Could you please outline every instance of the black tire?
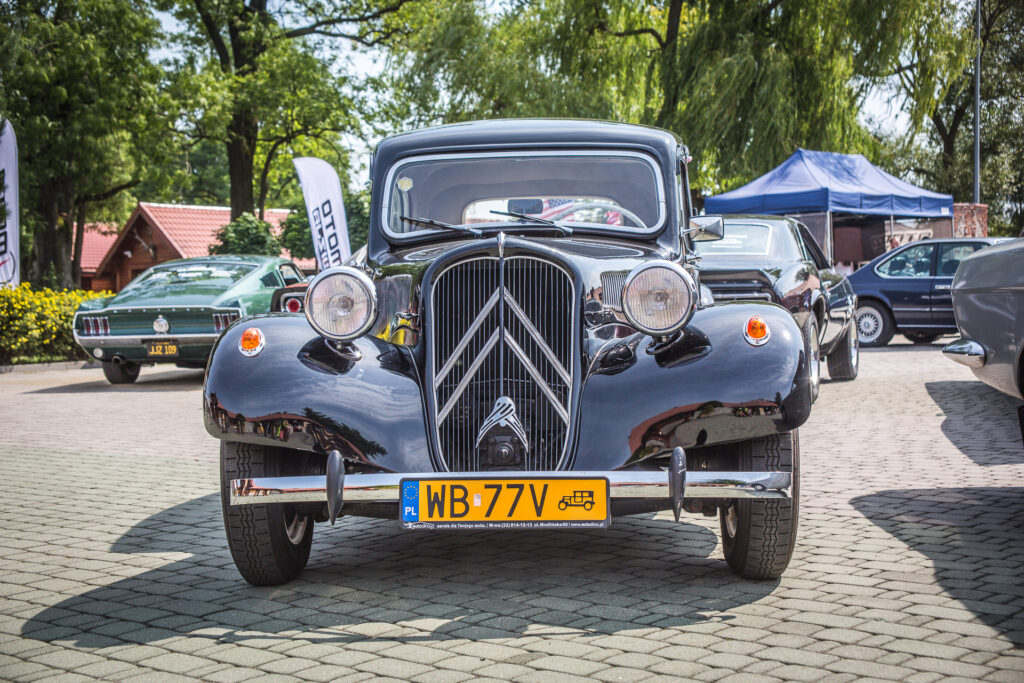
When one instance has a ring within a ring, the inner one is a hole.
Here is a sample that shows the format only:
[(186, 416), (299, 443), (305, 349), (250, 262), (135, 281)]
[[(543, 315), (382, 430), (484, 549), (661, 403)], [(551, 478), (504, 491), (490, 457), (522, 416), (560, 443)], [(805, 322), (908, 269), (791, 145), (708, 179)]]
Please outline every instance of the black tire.
[(788, 499), (736, 499), (720, 513), (723, 546), (726, 561), (733, 572), (745, 578), (757, 580), (779, 578), (786, 569), (793, 555), (798, 527), (799, 495), (799, 434), (795, 431), (738, 443), (734, 445), (738, 453), (738, 470), (745, 471), (793, 471), (792, 497)]
[(866, 301), (859, 304), (855, 314), (855, 322), (857, 326), (860, 345), (866, 347), (882, 347), (888, 345), (895, 333), (895, 325), (890, 312), (884, 305), (875, 301)]
[(818, 337), (818, 328), (817, 321), (812, 314), (805, 324), (803, 332), (805, 347), (808, 359), (808, 378), (810, 382), (811, 403), (815, 402), (819, 396), (821, 377), (821, 364), (820, 341)]
[(567, 509), (567, 504), (563, 501), (559, 501), (558, 506), (559, 510), (564, 511)]
[(922, 345), (931, 344), (941, 336), (941, 334), (933, 333), (922, 333), (906, 332), (902, 335), (916, 345)]
[(830, 378), (837, 381), (846, 381), (853, 380), (857, 377), (859, 370), (859, 341), (857, 335), (857, 329), (855, 325), (850, 325), (842, 338), (827, 358), (828, 367)]
[(134, 383), (137, 379), (140, 373), (140, 364), (132, 362), (124, 362), (117, 364), (110, 362), (102, 362), (102, 368), (107, 381), (112, 384), (125, 384)]
[(229, 549), (238, 571), (245, 580), (254, 585), (262, 586), (283, 584), (298, 576), (307, 564), (312, 541), (313, 521), (309, 514), (299, 515), (294, 505), (278, 504), (255, 504), (236, 506), (230, 505), (230, 483), (231, 479), (283, 475), (287, 463), (288, 450), (260, 445), (221, 441), (221, 493), (223, 514)]

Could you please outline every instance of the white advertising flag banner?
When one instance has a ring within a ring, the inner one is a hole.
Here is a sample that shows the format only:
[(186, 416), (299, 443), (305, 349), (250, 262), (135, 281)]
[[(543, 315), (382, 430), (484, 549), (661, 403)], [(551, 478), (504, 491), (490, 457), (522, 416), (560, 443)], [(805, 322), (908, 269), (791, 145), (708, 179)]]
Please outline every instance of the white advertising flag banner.
[(321, 270), (342, 264), (350, 255), (350, 245), (340, 182), (337, 173), (332, 166), (322, 159), (309, 157), (293, 158), (307, 209), (310, 228), (318, 265)]
[(18, 170), (18, 160), (17, 145), (14, 131), (9, 121), (5, 121), (0, 128), (0, 286), (18, 287), (20, 281), (19, 268), (19, 235)]

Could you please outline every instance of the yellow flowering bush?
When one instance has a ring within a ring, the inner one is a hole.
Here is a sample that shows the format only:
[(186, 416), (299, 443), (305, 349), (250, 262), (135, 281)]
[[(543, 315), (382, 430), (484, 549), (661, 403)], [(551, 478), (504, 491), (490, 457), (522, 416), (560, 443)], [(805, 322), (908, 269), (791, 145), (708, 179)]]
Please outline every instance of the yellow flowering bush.
[(18, 288), (0, 287), (0, 365), (17, 361), (28, 362), (85, 358), (84, 352), (74, 341), (72, 331), (74, 313), (82, 302), (91, 299), (111, 296), (112, 292), (97, 292), (78, 290), (33, 289), (29, 284), (23, 283)]

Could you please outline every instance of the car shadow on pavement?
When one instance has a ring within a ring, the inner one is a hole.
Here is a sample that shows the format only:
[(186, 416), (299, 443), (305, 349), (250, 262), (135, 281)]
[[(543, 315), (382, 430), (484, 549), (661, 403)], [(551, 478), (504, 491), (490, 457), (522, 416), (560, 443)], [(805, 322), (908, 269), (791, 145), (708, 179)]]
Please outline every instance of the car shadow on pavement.
[[(872, 522), (908, 546), (931, 560), (933, 568), (924, 572), (909, 565), (906, 573), (883, 572), (875, 577), (897, 582), (935, 583), (984, 623), (1003, 632), (1005, 637), (1018, 648), (1024, 647), (1024, 617), (1019, 606), (1024, 598), (1024, 579), (1021, 574), (1020, 563), (1024, 553), (1024, 487), (971, 487), (884, 491), (852, 499), (851, 504)], [(958, 617), (944, 614), (942, 607), (933, 613), (929, 605), (914, 605), (921, 609), (917, 613), (936, 619)]]
[(67, 394), (121, 392), (189, 391), (194, 390), (202, 385), (204, 374), (203, 370), (178, 370), (172, 371), (147, 373), (143, 371), (135, 383), (129, 384), (112, 385), (104, 379), (61, 385), (34, 390), (26, 393), (37, 394)]
[(966, 456), (978, 465), (988, 466), (1024, 463), (1024, 447), (1021, 440), (1021, 432), (1017, 411), (1020, 401), (978, 381), (937, 381), (926, 383), (926, 390), (945, 416), (941, 428), (944, 435)]
[[(160, 512), (136, 524), (109, 548), (124, 558), (125, 566), (150, 567), (139, 573), (64, 599), (29, 618), (20, 631), (26, 637), (44, 641), (69, 641), (78, 647), (99, 648), (128, 643), (150, 643), (181, 635), (221, 642), (283, 641), (310, 636), (318, 642), (342, 644), (379, 638), (401, 642), (425, 642), (450, 639), (516, 638), (528, 633), (588, 632), (602, 634), (733, 620), (725, 611), (760, 600), (777, 587), (778, 581), (754, 582), (733, 577), (717, 550), (717, 534), (702, 526), (653, 516), (619, 518), (606, 530), (483, 532), (406, 532), (389, 520), (342, 518), (335, 527), (317, 525), (309, 567), (300, 578), (284, 586), (256, 588), (240, 579), (226, 549), (218, 495), (207, 495)], [(184, 553), (191, 556), (156, 565), (150, 553)]]

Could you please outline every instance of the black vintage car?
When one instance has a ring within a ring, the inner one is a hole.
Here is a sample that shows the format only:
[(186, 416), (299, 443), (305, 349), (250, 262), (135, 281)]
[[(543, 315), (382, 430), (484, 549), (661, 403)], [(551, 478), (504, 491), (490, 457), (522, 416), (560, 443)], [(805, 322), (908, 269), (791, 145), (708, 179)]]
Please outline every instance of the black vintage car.
[(614, 516), (670, 509), (720, 517), (728, 566), (746, 578), (776, 577), (789, 563), (796, 535), (799, 470), (798, 428), (811, 412), (811, 380), (801, 331), (787, 310), (767, 301), (708, 305), (701, 300), (695, 241), (722, 237), (722, 218), (693, 216), (686, 172), (686, 150), (672, 133), (645, 127), (585, 121), (517, 120), (453, 125), (388, 137), (375, 148), (368, 253), (364, 263), (325, 270), (309, 284), (301, 316), (284, 313), (259, 316), (226, 331), (213, 352), (204, 387), (205, 426), (221, 443), (223, 513), (231, 554), (242, 576), (254, 584), (275, 584), (294, 578), (307, 563), (314, 523), (351, 515), (393, 518), (406, 529), (605, 528)]
[(855, 316), (857, 297), (846, 277), (835, 271), (806, 226), (790, 217), (767, 216), (729, 216), (725, 218), (726, 232), (723, 240), (697, 243), (702, 281), (711, 291), (716, 302), (760, 300), (776, 303), (790, 311), (803, 333), (811, 364), (812, 393), (816, 398), (821, 377), (820, 360), (826, 358), (830, 377), (834, 380), (854, 380), (859, 369), (859, 347)]

